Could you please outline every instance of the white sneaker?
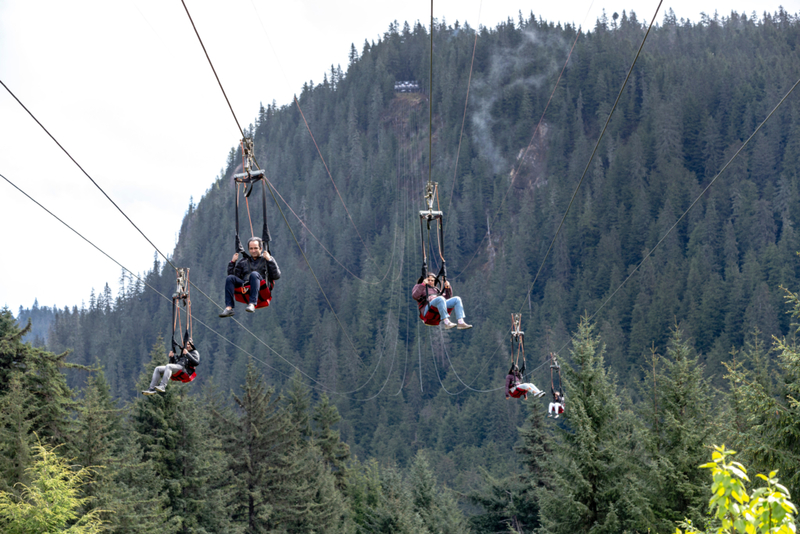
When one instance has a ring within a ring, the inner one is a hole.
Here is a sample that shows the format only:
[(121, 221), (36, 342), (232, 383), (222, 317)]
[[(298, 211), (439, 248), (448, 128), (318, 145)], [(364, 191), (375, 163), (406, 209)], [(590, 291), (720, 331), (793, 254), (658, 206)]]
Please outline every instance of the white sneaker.
[(540, 391), (537, 395), (537, 397), (541, 397), (545, 395), (545, 392), (544, 391)]
[(246, 311), (250, 313), (254, 313), (255, 311), (255, 306), (252, 304), (248, 304), (246, 308)]
[(553, 417), (557, 419), (558, 417), (559, 419), (559, 414), (557, 414)]
[(157, 392), (165, 393), (165, 386), (159, 385), (155, 387), (155, 390), (159, 391)]
[(142, 391), (142, 394), (145, 395), (152, 395), (156, 394), (156, 392), (154, 388), (150, 388), (147, 390)]
[(457, 326), (454, 322), (453, 324), (449, 319), (444, 319), (443, 323), (445, 329), (451, 329)]

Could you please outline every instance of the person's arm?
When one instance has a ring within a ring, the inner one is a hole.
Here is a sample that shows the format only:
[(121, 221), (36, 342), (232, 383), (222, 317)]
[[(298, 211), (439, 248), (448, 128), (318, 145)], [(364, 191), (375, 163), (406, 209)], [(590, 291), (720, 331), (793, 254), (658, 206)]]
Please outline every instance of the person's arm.
[(188, 352), (187, 355), (188, 363), (190, 367), (196, 367), (200, 364), (200, 359), (199, 352), (195, 349)]
[(232, 260), (228, 263), (227, 268), (227, 275), (234, 275), (235, 273), (236, 264), (239, 257), (239, 253), (235, 253), (233, 256)]
[(265, 251), (264, 251), (266, 262), (267, 260), (267, 271), (268, 279), (272, 281), (278, 280), (281, 276), (281, 272), (279, 267), (274, 257), (270, 255)]
[(505, 395), (507, 400), (510, 396), (510, 389), (512, 385), (513, 378), (512, 375), (507, 375), (505, 383)]
[(412, 290), (412, 298), (417, 301), (419, 301), (423, 298), (425, 294), (426, 284), (420, 283), (414, 286)]
[(448, 299), (452, 297), (453, 293), (452, 288), (449, 282), (445, 282), (445, 284), (442, 292), (445, 299)]

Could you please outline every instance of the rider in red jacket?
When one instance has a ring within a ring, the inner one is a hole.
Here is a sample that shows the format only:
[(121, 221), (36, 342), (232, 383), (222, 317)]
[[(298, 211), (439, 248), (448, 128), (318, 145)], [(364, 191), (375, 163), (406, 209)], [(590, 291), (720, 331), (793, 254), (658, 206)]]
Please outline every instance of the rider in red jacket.
[[(426, 315), (431, 307), (437, 309), (446, 329), (457, 327), (459, 330), (472, 328), (472, 325), (467, 324), (464, 319), (464, 314), (463, 305), (460, 297), (452, 297), (453, 292), (450, 283), (446, 281), (442, 291), (436, 287), (436, 275), (432, 273), (428, 273), (425, 277), (420, 279), (416, 285), (412, 288), (412, 298), (417, 301), (422, 316)], [(448, 309), (452, 308), (456, 319), (456, 323), (451, 322), (449, 317)]]

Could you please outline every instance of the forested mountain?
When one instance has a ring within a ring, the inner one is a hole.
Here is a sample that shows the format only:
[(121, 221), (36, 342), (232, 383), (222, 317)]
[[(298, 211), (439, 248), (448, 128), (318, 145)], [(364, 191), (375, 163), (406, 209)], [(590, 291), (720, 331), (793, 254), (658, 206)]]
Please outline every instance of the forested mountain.
[[(778, 435), (767, 452), (755, 444), (777, 423), (757, 419), (778, 404), (784, 429), (798, 428), (797, 406), (786, 399), (798, 387), (792, 340), (769, 353), (772, 336), (794, 336), (782, 289), (800, 289), (800, 97), (793, 93), (632, 278), (618, 289), (797, 80), (800, 20), (784, 11), (758, 19), (738, 14), (691, 23), (668, 13), (650, 34), (539, 278), (533, 282), (646, 31), (636, 14), (623, 12), (583, 33), (531, 17), (479, 30), (471, 72), (475, 28), (436, 22), (433, 34), (432, 93), (395, 93), (395, 81), (414, 80), (429, 88), (430, 35), (424, 26), (392, 23), (382, 39), (351, 49), (350, 64), (303, 86), (296, 105), (262, 107), (250, 128), (258, 159), (274, 188), (269, 199), (270, 247), (283, 272), (270, 307), (249, 315), (238, 305), (236, 321), (218, 318), (227, 264), (234, 251), (234, 172), (241, 172), (241, 153), (232, 148), (223, 168), (198, 204), (190, 203), (170, 262), (191, 269), (193, 334), (203, 359), (191, 386), (170, 386), (170, 396), (155, 408), (137, 396), (171, 334), (171, 303), (123, 272), (115, 298), (107, 284), (85, 307), (56, 310), (46, 347), (74, 365), (102, 367), (107, 398), (130, 403), (126, 428), (145, 437), (151, 424), (189, 404), (181, 419), (201, 417), (187, 390), (226, 422), (270, 407), (271, 386), (289, 396), (290, 421), (303, 421), (312, 405), (338, 409), (340, 438), (361, 467), (344, 482), (311, 461), (304, 475), (323, 488), (311, 501), (326, 507), (345, 498), (356, 519), (324, 518), (331, 529), (396, 532), (374, 502), (403, 503), (405, 486), (398, 483), (396, 495), (369, 493), (402, 475), (376, 465), (410, 469), (414, 508), (393, 511), (408, 531), (464, 531), (465, 525), (434, 523), (453, 502), (431, 500), (431, 469), (438, 481), (471, 495), (474, 531), (492, 532), (513, 521), (520, 532), (539, 526), (557, 532), (674, 530), (674, 520), (704, 518), (703, 473), (695, 471), (713, 440), (742, 447), (758, 469), (789, 465), (799, 453), (796, 429)], [(462, 296), (472, 331), (445, 331), (420, 324), (411, 294), (427, 246), (432, 269), (438, 269), (437, 243), (421, 243), (418, 223), (429, 166), (445, 218), (444, 256), (455, 294)], [(506, 401), (501, 387), (510, 362), (509, 314), (522, 311), (529, 379), (549, 391), (548, 353), (558, 350), (564, 368), (570, 408), (559, 424), (545, 424), (543, 400)], [(165, 480), (149, 489), (170, 507), (201, 515), (193, 496), (167, 482), (181, 477), (158, 466), (167, 452), (150, 453), (146, 438), (129, 457), (151, 462)], [(203, 421), (203, 428), (188, 423), (184, 435), (216, 434), (215, 455), (235, 457), (235, 435), (223, 423)], [(175, 289), (175, 271), (157, 257), (143, 281), (169, 297)], [(287, 438), (300, 456), (327, 458), (310, 436), (328, 427), (318, 422)], [(243, 237), (260, 233), (260, 186), (250, 198), (251, 222), (242, 214)], [(243, 515), (206, 520), (206, 531), (221, 531), (246, 520)], [(228, 391), (240, 395), (243, 387), (264, 402), (247, 409), (245, 397), (229, 407)], [(67, 369), (68, 387), (84, 388), (87, 370)], [(201, 486), (220, 474), (186, 464)], [(580, 520), (564, 516), (564, 503), (581, 510)], [(556, 91), (554, 86), (575, 38), (577, 42)], [(800, 489), (796, 473), (783, 473), (794, 489)], [(303, 464), (297, 457), (274, 460), (293, 466)], [(428, 96), (432, 105), (430, 158)], [(542, 454), (565, 460), (546, 463)]]
[(38, 299), (36, 299), (31, 309), (24, 309), (20, 306), (17, 316), (17, 321), (21, 324), (26, 324), (30, 319), (31, 325), (31, 332), (25, 336), (24, 341), (29, 341), (36, 346), (45, 346), (51, 325), (53, 324), (55, 313), (59, 311), (56, 307), (38, 306)]

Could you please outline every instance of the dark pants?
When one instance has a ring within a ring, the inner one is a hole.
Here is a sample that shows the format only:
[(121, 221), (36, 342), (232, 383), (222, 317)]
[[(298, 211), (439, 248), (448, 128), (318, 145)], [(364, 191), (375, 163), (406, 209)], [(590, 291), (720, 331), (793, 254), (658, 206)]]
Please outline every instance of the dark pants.
[(228, 275), (225, 284), (225, 299), (226, 307), (234, 308), (234, 295), (235, 289), (240, 288), (249, 283), (250, 289), (248, 292), (249, 300), (250, 304), (256, 305), (260, 288), (260, 283), (263, 279), (259, 272), (254, 271), (249, 274), (249, 282), (246, 282), (234, 275)]

